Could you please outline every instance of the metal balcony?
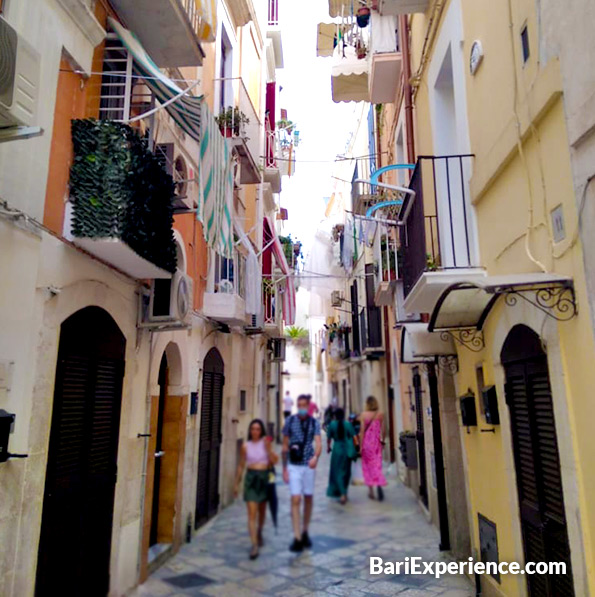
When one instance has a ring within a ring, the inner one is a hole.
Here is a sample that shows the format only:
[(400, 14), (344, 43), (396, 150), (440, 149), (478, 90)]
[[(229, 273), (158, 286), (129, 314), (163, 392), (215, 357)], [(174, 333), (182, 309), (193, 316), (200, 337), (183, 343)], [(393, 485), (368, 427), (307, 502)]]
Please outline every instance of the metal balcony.
[(415, 196), (407, 195), (400, 213), (400, 244), (403, 257), (401, 275), (405, 299), (405, 308), (408, 312), (427, 313), (433, 310), (434, 305), (445, 285), (466, 277), (472, 278), (486, 274), (479, 268), (474, 221), (469, 197), (468, 182), (471, 172), (472, 154), (440, 156), (419, 156), (409, 187), (415, 191)]
[(265, 161), (264, 180), (270, 184), (274, 193), (280, 193), (282, 189), (282, 164), (284, 159), (278, 130), (272, 130), (266, 120), (266, 127)]
[(255, 184), (261, 182), (261, 173), (259, 168), (261, 151), (261, 140), (262, 134), (261, 123), (256, 109), (242, 78), (215, 79), (215, 84), (220, 84), (223, 91), (222, 96), (226, 98), (224, 104), (216, 118), (219, 123), (219, 127), (223, 136), (229, 138), (241, 163), (240, 184)]
[(201, 66), (204, 55), (201, 45), (201, 30), (203, 26), (203, 20), (195, 0), (145, 0), (141, 2), (137, 0), (111, 0), (111, 3), (128, 28), (136, 32), (141, 43), (157, 65), (162, 68), (169, 67)]
[(265, 278), (263, 280), (263, 298), (264, 320), (264, 329), (268, 336), (275, 337), (283, 337), (283, 319), (282, 298), (279, 289), (279, 285), (274, 278)]

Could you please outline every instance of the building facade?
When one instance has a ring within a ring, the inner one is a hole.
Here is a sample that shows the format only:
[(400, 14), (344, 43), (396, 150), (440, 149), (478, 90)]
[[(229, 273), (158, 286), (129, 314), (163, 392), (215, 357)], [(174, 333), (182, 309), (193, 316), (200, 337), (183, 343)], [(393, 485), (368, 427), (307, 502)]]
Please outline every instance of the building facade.
[[(239, 446), (251, 418), (262, 417), (273, 435), (279, 428), (284, 323), (292, 324), (295, 312), (293, 277), (276, 226), (284, 170), (279, 159), (292, 140), (276, 127), (281, 117), (274, 72), (284, 64), (278, 16), (270, 16), (268, 3), (171, 2), (162, 10), (155, 2), (141, 9), (134, 2), (74, 1), (32, 3), (11, 1), (1, 4), (1, 35), (15, 50), (15, 74), (31, 85), (2, 100), (0, 168), (2, 271), (8, 281), (1, 299), (0, 414), (13, 422), (0, 465), (0, 533), (7, 539), (0, 554), (0, 594), (27, 595), (62, 591), (122, 595), (147, 577), (231, 499)], [(24, 96), (32, 101), (19, 111)]]

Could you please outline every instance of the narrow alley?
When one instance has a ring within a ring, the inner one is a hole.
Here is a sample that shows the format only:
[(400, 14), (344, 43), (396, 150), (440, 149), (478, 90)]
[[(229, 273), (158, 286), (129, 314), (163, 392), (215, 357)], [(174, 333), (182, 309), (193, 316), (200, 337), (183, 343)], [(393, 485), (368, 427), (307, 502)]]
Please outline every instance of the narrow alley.
[(278, 479), (279, 514), (278, 527), (276, 533), (268, 512), (264, 538), (265, 545), (256, 561), (248, 560), (250, 543), (246, 526), (246, 509), (242, 500), (238, 499), (210, 523), (204, 526), (187, 546), (132, 593), (132, 597), (170, 597), (179, 596), (256, 597), (262, 595), (274, 595), (278, 597), (301, 597), (307, 595), (398, 595), (404, 597), (470, 597), (475, 594), (468, 579), (460, 576), (445, 576), (439, 580), (426, 576), (404, 575), (386, 576), (369, 574), (369, 556), (379, 556), (386, 560), (401, 561), (407, 556), (420, 556), (426, 561), (450, 557), (438, 550), (439, 535), (436, 529), (427, 522), (413, 494), (392, 476), (388, 481), (383, 502), (369, 500), (366, 486), (351, 486), (347, 505), (343, 506), (325, 496), (330, 458), (325, 454), (317, 470), (314, 512), (311, 528), (313, 548), (297, 555), (288, 552), (291, 535), (288, 487)]

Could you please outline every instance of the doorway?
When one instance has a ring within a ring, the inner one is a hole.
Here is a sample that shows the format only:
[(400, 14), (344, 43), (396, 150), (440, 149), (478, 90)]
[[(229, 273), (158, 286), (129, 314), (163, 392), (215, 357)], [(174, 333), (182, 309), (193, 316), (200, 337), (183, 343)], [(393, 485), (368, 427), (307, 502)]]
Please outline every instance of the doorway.
[(199, 528), (217, 513), (220, 499), (219, 492), (219, 479), (220, 457), (222, 438), (222, 412), (224, 377), (224, 362), (218, 350), (214, 348), (206, 355), (203, 366), (203, 376), (201, 398), (202, 402), (201, 413), (197, 489), (195, 519), (195, 529)]
[(417, 367), (414, 371), (412, 380), (414, 389), (416, 420), (416, 437), (418, 450), (419, 476), (419, 496), (423, 504), (428, 507), (427, 475), (426, 466), (425, 441), (423, 402), (422, 395), (423, 393), (421, 376)]
[(126, 340), (112, 317), (100, 307), (86, 307), (68, 318), (61, 326), (44, 497), (35, 591), (36, 596), (55, 595), (100, 597), (108, 594), (110, 583), (109, 571), (115, 487), (117, 476), (117, 458)]
[(154, 474), (149, 543), (149, 563), (153, 561), (170, 547), (173, 533), (173, 515), (164, 503), (164, 497), (167, 480), (162, 478), (168, 470), (164, 470), (165, 443), (164, 432), (164, 426), (167, 392), (169, 380), (169, 371), (167, 357), (164, 352), (160, 365), (158, 380), (159, 392), (157, 408), (157, 420), (154, 432), (156, 438), (154, 452)]
[(506, 386), (506, 400), (509, 408), (523, 544), (526, 562), (566, 562), (567, 575), (533, 575), (527, 576), (529, 594), (542, 596), (574, 595), (572, 571), (556, 430), (547, 358), (538, 335), (526, 325), (516, 325), (509, 334), (501, 351), (501, 361), (505, 370)]

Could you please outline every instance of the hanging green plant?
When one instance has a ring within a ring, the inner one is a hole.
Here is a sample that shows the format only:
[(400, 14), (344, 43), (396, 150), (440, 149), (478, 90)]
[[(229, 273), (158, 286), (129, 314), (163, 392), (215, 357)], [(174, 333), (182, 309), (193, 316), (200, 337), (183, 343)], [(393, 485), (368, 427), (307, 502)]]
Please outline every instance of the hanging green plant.
[(72, 136), (74, 156), (70, 174), (70, 192), (73, 203), (73, 235), (77, 237), (100, 238), (116, 238), (123, 241), (142, 257), (169, 272), (176, 272), (176, 250), (172, 227), (173, 219), (172, 199), (175, 187), (173, 179), (163, 168), (160, 162), (148, 149), (145, 142), (134, 129), (121, 123), (104, 120), (85, 119), (72, 121)]

